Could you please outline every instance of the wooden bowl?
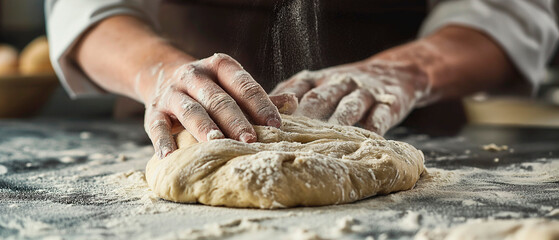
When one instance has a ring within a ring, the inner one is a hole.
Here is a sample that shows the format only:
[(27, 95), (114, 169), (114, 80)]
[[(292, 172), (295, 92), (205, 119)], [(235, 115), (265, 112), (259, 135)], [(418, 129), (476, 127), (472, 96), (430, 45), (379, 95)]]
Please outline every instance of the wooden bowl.
[(12, 118), (27, 117), (31, 116), (39, 110), (48, 100), (59, 83), (57, 77), (51, 74), (47, 74), (45, 75), (36, 75), (26, 76), (20, 75), (4, 76), (0, 77), (0, 118)]

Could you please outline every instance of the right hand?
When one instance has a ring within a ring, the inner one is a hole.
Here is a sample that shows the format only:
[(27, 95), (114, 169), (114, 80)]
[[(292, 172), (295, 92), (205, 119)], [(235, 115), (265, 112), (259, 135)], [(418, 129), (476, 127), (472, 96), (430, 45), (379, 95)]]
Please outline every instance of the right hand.
[(136, 85), (136, 91), (142, 95), (146, 106), (145, 121), (145, 129), (149, 136), (159, 157), (162, 158), (174, 151), (177, 147), (172, 135), (181, 125), (200, 142), (227, 137), (247, 143), (254, 142), (258, 139), (249, 119), (255, 124), (276, 127), (281, 127), (281, 118), (278, 109), (274, 104), (281, 106), (292, 105), (298, 101), (291, 95), (282, 95), (270, 98), (265, 91), (239, 63), (231, 57), (225, 54), (215, 54), (210, 57), (196, 61), (168, 65), (160, 64), (148, 69), (138, 75)]

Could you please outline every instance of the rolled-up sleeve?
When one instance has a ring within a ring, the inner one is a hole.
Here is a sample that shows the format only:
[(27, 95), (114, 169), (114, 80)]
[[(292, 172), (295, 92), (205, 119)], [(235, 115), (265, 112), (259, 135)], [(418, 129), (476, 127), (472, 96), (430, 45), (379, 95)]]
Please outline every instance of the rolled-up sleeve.
[(558, 39), (558, 31), (553, 10), (553, 0), (449, 0), (447, 1), (432, 1), (433, 9), (420, 30), (420, 37), (428, 35), (447, 25), (462, 25), (476, 29), (490, 36), (508, 55), (510, 59), (520, 72), (530, 84), (532, 92), (536, 91), (540, 83), (545, 76), (545, 65), (553, 53)]
[(160, 1), (156, 0), (45, 0), (45, 11), (47, 23), (47, 33), (49, 41), (50, 55), (51, 61), (54, 69), (63, 86), (72, 98), (77, 98), (98, 95), (106, 92), (98, 86), (71, 60), (70, 55), (73, 48), (82, 35), (91, 27), (100, 21), (109, 17), (117, 15), (131, 15), (142, 19), (157, 27), (157, 14)]

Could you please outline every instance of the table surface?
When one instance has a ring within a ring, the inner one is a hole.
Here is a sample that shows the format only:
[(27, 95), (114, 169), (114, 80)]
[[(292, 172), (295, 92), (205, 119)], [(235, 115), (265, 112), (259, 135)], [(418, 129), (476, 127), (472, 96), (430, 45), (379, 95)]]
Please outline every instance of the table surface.
[[(395, 128), (386, 138), (408, 142), (425, 152), (427, 171), (414, 189), (383, 196), (377, 196), (354, 203), (335, 206), (276, 210), (238, 209), (205, 206), (197, 204), (179, 204), (146, 197), (149, 191), (142, 180), (143, 170), (153, 151), (140, 122), (88, 121), (51, 119), (47, 120), (0, 120), (0, 226), (0, 238), (75, 238), (88, 239), (111, 238), (215, 239), (219, 238), (236, 239), (258, 238), (277, 239), (310, 239), (317, 237), (328, 239), (364, 239), (369, 236), (379, 239), (410, 239), (419, 231), (448, 228), (476, 219), (511, 219), (540, 218), (559, 219), (558, 214), (553, 214), (559, 205), (559, 129), (539, 128), (483, 126), (467, 126), (453, 136), (434, 135), (404, 128)], [(482, 146), (491, 143), (508, 146), (508, 150), (495, 152), (483, 150)]]

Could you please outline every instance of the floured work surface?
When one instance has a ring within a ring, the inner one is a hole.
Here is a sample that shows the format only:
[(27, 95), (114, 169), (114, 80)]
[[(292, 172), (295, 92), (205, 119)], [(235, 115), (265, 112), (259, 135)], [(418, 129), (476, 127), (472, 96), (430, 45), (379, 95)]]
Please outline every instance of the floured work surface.
[(146, 169), (147, 182), (158, 197), (175, 202), (193, 203), (198, 202), (209, 205), (234, 207), (273, 208), (283, 208), (299, 206), (317, 206), (349, 203), (376, 195), (411, 189), (424, 171), (424, 158), (423, 153), (407, 143), (387, 140), (372, 132), (356, 127), (332, 125), (304, 117), (296, 117), (284, 115), (281, 128), (254, 126), (259, 141), (254, 143), (245, 143), (229, 139), (222, 139), (199, 143), (186, 131), (181, 132), (177, 137), (178, 150), (160, 160), (156, 154), (148, 163)]
[[(411, 239), (417, 236), (437, 237), (453, 233), (449, 228), (477, 222), (528, 219), (559, 219), (559, 185), (559, 130), (518, 128), (468, 127), (458, 135), (437, 137), (415, 133), (407, 129), (400, 128), (390, 133), (387, 138), (407, 142), (424, 152), (426, 171), (414, 189), (369, 198), (355, 203), (321, 207), (310, 207), (274, 210), (238, 209), (206, 206), (198, 204), (179, 204), (159, 199), (148, 189), (144, 174), (144, 168), (153, 151), (142, 131), (142, 123), (54, 121), (14, 121), (0, 121), (0, 234), (0, 238), (39, 238), (52, 237), (98, 239), (104, 238), (167, 239), (245, 239), (249, 238), (270, 239), (364, 239), (369, 236), (379, 239)], [(482, 146), (492, 144), (509, 146), (506, 151), (485, 151)]]

